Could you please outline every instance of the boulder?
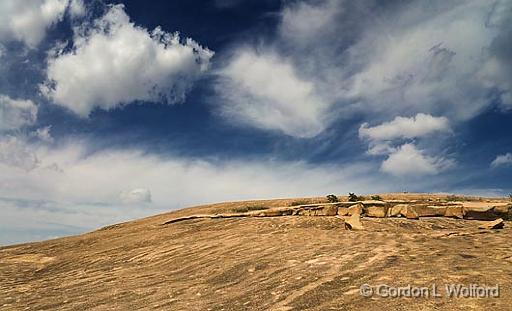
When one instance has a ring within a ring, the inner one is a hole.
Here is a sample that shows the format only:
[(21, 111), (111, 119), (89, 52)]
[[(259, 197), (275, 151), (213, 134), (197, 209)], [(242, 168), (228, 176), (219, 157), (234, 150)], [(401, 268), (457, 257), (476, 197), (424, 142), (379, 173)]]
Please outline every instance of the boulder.
[(402, 216), (402, 210), (404, 211), (403, 215), (405, 215), (405, 212), (408, 206), (407, 204), (396, 204), (388, 209), (388, 217), (398, 217)]
[(293, 213), (294, 215), (309, 216), (334, 216), (338, 214), (338, 203), (320, 203), (318, 204), (311, 204), (294, 206), (293, 208), (294, 212)]
[(476, 220), (495, 220), (500, 217), (494, 213), (494, 208), (493, 206), (483, 207), (468, 207), (464, 206), (463, 208), (464, 216), (465, 219)]
[(354, 214), (347, 219), (345, 219), (345, 228), (351, 230), (363, 230), (364, 228), (360, 220), (360, 214)]
[(349, 215), (349, 207), (338, 207), (337, 214), (341, 216), (345, 216)]
[(382, 206), (370, 206), (365, 208), (365, 212), (366, 216), (370, 217), (383, 218), (387, 216), (388, 211), (388, 207), (384, 205)]
[(324, 207), (323, 211), (326, 217), (327, 216), (334, 216), (338, 214), (338, 207), (335, 205), (328, 205)]
[(508, 219), (511, 214), (512, 204), (492, 202), (463, 202), (462, 204), (464, 207), (464, 219), (483, 220), (494, 220), (499, 218)]
[(445, 215), (446, 207), (441, 206), (415, 205), (413, 206), (412, 206), (418, 217), (434, 217), (443, 216)]
[(500, 217), (501, 218), (508, 220), (512, 220), (512, 204), (508, 204), (508, 205), (495, 206), (493, 209), (494, 214)]
[(356, 203), (348, 208), (348, 210), (347, 214), (351, 216), (357, 214), (357, 215), (361, 215), (363, 213), (364, 209), (364, 205), (361, 203)]
[(463, 206), (459, 205), (460, 206), (447, 206), (445, 212), (444, 216), (447, 217), (457, 218), (461, 219), (464, 218), (464, 211)]
[(408, 219), (419, 219), (419, 217), (416, 211), (414, 206), (408, 206), (405, 210), (404, 212), (402, 209), (402, 215), (406, 217)]
[(482, 224), (477, 228), (481, 229), (502, 229), (504, 226), (504, 220), (501, 218), (499, 218), (493, 221), (489, 221)]

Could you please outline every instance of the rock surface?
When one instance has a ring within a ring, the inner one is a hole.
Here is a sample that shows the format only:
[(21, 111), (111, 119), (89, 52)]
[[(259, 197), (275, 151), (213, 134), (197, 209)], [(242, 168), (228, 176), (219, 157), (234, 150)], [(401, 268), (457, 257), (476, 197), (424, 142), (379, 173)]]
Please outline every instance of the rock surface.
[[(344, 216), (301, 217), (289, 214), (301, 209), (291, 204), (295, 199), (224, 203), (186, 209), (130, 222), (110, 226), (82, 235), (0, 248), (0, 310), (256, 310), (464, 310), (509, 310), (512, 303), (512, 248), (508, 246), (512, 238), (512, 227), (507, 223), (499, 232), (477, 229), (479, 221), (444, 217), (422, 217), (414, 221), (403, 218), (363, 218), (364, 231), (345, 230)], [(362, 284), (401, 286), (430, 286), (435, 283), (442, 295), (445, 284), (461, 284), (500, 285), (500, 298), (392, 298), (362, 297), (358, 291)], [(422, 204), (432, 196), (420, 195), (410, 197), (399, 194), (395, 204)], [(269, 217), (251, 217), (263, 205), (283, 216)], [(469, 209), (495, 205), (494, 201), (467, 205)], [(324, 204), (320, 199), (311, 199), (311, 203)], [(496, 211), (509, 212), (507, 208), (501, 207)], [(166, 221), (187, 219), (163, 225)]]

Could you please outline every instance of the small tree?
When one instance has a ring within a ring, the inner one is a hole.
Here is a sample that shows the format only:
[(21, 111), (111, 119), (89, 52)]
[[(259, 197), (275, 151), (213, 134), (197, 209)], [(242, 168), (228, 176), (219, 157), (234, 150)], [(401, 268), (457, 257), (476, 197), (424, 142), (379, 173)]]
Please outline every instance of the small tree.
[(356, 193), (350, 193), (349, 191), (348, 197), (348, 201), (351, 202), (356, 202), (360, 200), (358, 196), (356, 195), (354, 194)]
[(336, 195), (332, 194), (330, 194), (326, 196), (327, 199), (329, 203), (334, 203), (339, 202), (339, 201)]

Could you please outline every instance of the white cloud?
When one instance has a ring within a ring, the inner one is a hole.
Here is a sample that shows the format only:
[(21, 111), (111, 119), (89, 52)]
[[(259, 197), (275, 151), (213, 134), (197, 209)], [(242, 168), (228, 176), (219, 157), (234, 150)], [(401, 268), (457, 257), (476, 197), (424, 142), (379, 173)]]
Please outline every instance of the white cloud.
[[(13, 196), (30, 200), (47, 200), (59, 202), (103, 202), (114, 205), (119, 201), (120, 195), (128, 197), (133, 195), (147, 197), (144, 188), (151, 192), (151, 201), (156, 205), (170, 208), (205, 202), (213, 202), (234, 199), (257, 198), (320, 194), (338, 189), (340, 184), (352, 191), (363, 191), (372, 185), (364, 177), (370, 168), (366, 165), (356, 164), (346, 167), (313, 166), (300, 162), (248, 161), (231, 161), (214, 163), (204, 161), (179, 158), (164, 158), (135, 150), (106, 150), (88, 155), (86, 144), (77, 142), (53, 150), (45, 144), (29, 145), (18, 139), (15, 143), (30, 151), (38, 159), (37, 169), (27, 172), (8, 165), (0, 166), (0, 186), (0, 197)], [(50, 170), (46, 168), (55, 163), (61, 170)], [(8, 180), (12, 181), (9, 185), (2, 183)], [(350, 182), (341, 182), (348, 177)], [(14, 185), (25, 185), (20, 187)]]
[(2, 0), (0, 3), (0, 41), (9, 41), (14, 40), (23, 42), (29, 47), (34, 48), (42, 41), (46, 34), (46, 31), (53, 25), (62, 19), (68, 5), (68, 0), (33, 0), (29, 1), (9, 0)]
[(418, 150), (413, 144), (404, 144), (394, 152), (390, 154), (388, 158), (381, 164), (381, 170), (386, 173), (397, 176), (417, 176), (437, 174), (438, 173), (453, 166), (454, 162), (450, 160), (439, 157), (432, 157), (426, 156), (422, 150)]
[(128, 204), (147, 203), (151, 203), (151, 193), (149, 189), (141, 188), (137, 188), (137, 189), (122, 191), (119, 196), (120, 199), (122, 203)]
[(487, 25), (491, 28), (498, 30), (498, 35), (493, 40), (487, 52), (487, 58), (477, 75), (483, 85), (488, 88), (493, 88), (498, 92), (498, 96), (501, 106), (505, 110), (512, 109), (512, 61), (510, 57), (512, 46), (512, 29), (510, 26), (512, 22), (512, 2), (503, 0), (495, 2), (493, 8), (489, 14)]
[(365, 26), (360, 39), (347, 50), (348, 70), (354, 70), (355, 74), (350, 75), (343, 80), (348, 86), (343, 97), (354, 101), (363, 107), (379, 113), (396, 113), (400, 111), (434, 113), (446, 115), (452, 119), (461, 121), (466, 120), (478, 114), (491, 103), (490, 92), (501, 87), (501, 82), (488, 76), (488, 83), (484, 83), (481, 76), (482, 64), (493, 58), (490, 53), (494, 40), (499, 40), (501, 29), (488, 25), (488, 20), (492, 13), (495, 1), (466, 1), (455, 3), (436, 2), (427, 7), (420, 2), (405, 5), (395, 12), (387, 13)]
[(397, 116), (394, 120), (369, 128), (368, 123), (363, 123), (359, 129), (359, 135), (361, 138), (365, 138), (373, 140), (381, 140), (406, 139), (416, 138), (426, 136), (438, 132), (446, 132), (450, 131), (449, 120), (445, 117), (434, 117), (430, 115), (420, 113), (415, 116), (410, 118)]
[[(284, 63), (298, 80), (312, 85), (313, 93), (306, 93), (301, 104), (290, 107), (302, 116), (301, 107), (312, 107), (312, 102), (321, 101), (323, 109), (308, 114), (305, 133), (297, 129), (299, 122), (275, 120), (275, 107), (281, 107), (278, 100), (260, 90), (255, 82), (244, 78), (244, 72), (231, 76), (250, 84), (243, 93), (232, 84), (223, 84), (222, 96), (231, 98), (226, 104), (228, 110), (242, 111), (238, 119), (258, 127), (279, 129), (290, 135), (305, 137), (318, 134), (336, 118), (348, 119), (355, 114), (364, 116), (368, 119), (418, 114), (446, 116), (454, 123), (463, 122), (477, 115), (494, 102), (496, 95), (504, 108), (512, 108), (512, 63), (509, 56), (512, 37), (510, 26), (512, 19), (512, 2), (479, 0), (452, 2), (434, 1), (427, 5), (420, 1), (384, 6), (378, 5), (373, 1), (343, 1), (322, 0), (306, 2), (288, 2), (284, 5), (277, 34), (273, 40), (266, 40), (252, 50), (270, 51), (277, 64)], [(246, 48), (243, 53), (259, 60), (270, 58), (265, 53), (247, 52)], [(277, 75), (271, 70), (258, 72), (263, 76)], [(290, 94), (289, 89), (284, 89), (283, 94)]]
[[(26, 171), (30, 171), (36, 168), (40, 163), (35, 152), (31, 146), (27, 145), (23, 139), (18, 137), (12, 136), (6, 136), (4, 137), (0, 136), (0, 171), (2, 171), (1, 167), (4, 166), (16, 170), (20, 169)], [(10, 179), (11, 175), (7, 174), (2, 178)]]
[(512, 154), (510, 153), (505, 153), (507, 154), (499, 155), (491, 162), (491, 166), (492, 168), (496, 168), (502, 166), (511, 166), (512, 164)]
[[(26, 230), (27, 224), (36, 225), (53, 224), (91, 228), (203, 203), (248, 199), (311, 196), (332, 193), (379, 191), (389, 190), (389, 184), (383, 183), (370, 166), (363, 163), (354, 163), (349, 166), (311, 165), (301, 162), (284, 162), (261, 159), (257, 161), (236, 160), (217, 162), (151, 155), (139, 150), (105, 150), (91, 154), (86, 143), (75, 138), (73, 142), (56, 149), (45, 144), (24, 144), (22, 148), (29, 150), (38, 164), (29, 171), (22, 169), (15, 163), (0, 162), (0, 203), (2, 207), (1, 228), (16, 225)], [(8, 209), (1, 198), (11, 198)], [(6, 153), (0, 151), (0, 155), (12, 155), (10, 151)], [(20, 140), (10, 144), (23, 145)], [(12, 156), (9, 161), (16, 158), (24, 158)], [(152, 204), (142, 204), (150, 200)], [(8, 238), (2, 234), (2, 239)]]
[(292, 64), (275, 54), (271, 53), (256, 53), (247, 49), (238, 51), (228, 65), (220, 73), (222, 81), (217, 88), (223, 98), (222, 112), (227, 118), (241, 121), (263, 129), (277, 129), (288, 135), (300, 137), (313, 137), (323, 130), (325, 125), (323, 114), (327, 104), (316, 94), (314, 84), (298, 76)]
[(414, 175), (435, 174), (454, 165), (455, 161), (438, 157), (429, 157), (425, 155), (423, 150), (418, 150), (414, 144), (410, 143), (404, 144), (404, 141), (412, 139), (423, 139), (427, 136), (437, 133), (450, 132), (449, 120), (445, 117), (434, 117), (430, 115), (420, 113), (415, 116), (410, 118), (402, 117), (396, 117), (392, 120), (370, 128), (367, 123), (362, 124), (359, 130), (359, 137), (368, 141), (369, 146), (367, 154), (374, 156), (380, 156), (387, 155), (387, 159), (382, 162), (381, 171), (398, 176), (409, 175)]
[(71, 0), (69, 4), (69, 11), (72, 17), (76, 18), (84, 16), (86, 13), (86, 9), (84, 4), (82, 0)]
[(51, 128), (51, 126), (45, 126), (47, 127), (40, 128), (33, 132), (31, 134), (32, 137), (35, 137), (44, 142), (51, 143), (54, 141), (54, 140), (50, 132)]
[(376, 156), (381, 155), (388, 155), (394, 152), (396, 152), (397, 148), (393, 146), (390, 142), (382, 142), (378, 141), (380, 142), (371, 142), (368, 149), (367, 154)]
[(318, 36), (323, 36), (327, 27), (337, 22), (335, 19), (341, 9), (338, 0), (330, 0), (329, 1), (325, 1), (319, 5), (311, 4), (307, 2), (292, 2), (283, 8), (279, 32), (287, 39), (294, 41), (294, 43), (302, 44), (312, 40), (318, 39)]
[[(0, 228), (13, 228), (1, 235), (0, 241), (15, 240), (19, 231), (29, 234), (23, 240), (40, 239), (63, 234), (75, 233), (105, 225), (151, 215), (174, 209), (206, 203), (251, 199), (315, 196), (321, 196), (331, 193), (371, 193), (391, 191), (405, 187), (410, 191), (442, 187), (434, 177), (417, 181), (413, 184), (399, 182), (389, 183), (371, 163), (352, 163), (345, 165), (308, 164), (303, 162), (272, 161), (267, 159), (251, 160), (230, 160), (213, 162), (169, 156), (152, 155), (140, 150), (104, 150), (92, 153), (88, 142), (75, 137), (67, 143), (61, 142), (59, 148), (52, 145), (28, 142), (22, 139), (12, 137), (7, 140), (0, 140), (0, 205), (2, 209)], [(412, 148), (414, 162), (420, 160), (419, 166), (410, 160), (404, 162), (409, 171), (433, 173), (447, 166), (440, 160), (427, 157), (412, 147), (402, 147), (406, 152)], [(28, 227), (41, 229), (54, 235), (40, 237), (28, 232)], [(397, 157), (404, 158), (400, 153), (391, 157), (385, 167), (392, 166)], [(73, 227), (73, 231), (59, 232), (62, 227)], [(403, 174), (403, 162), (398, 169), (392, 172)]]
[(87, 25), (75, 30), (74, 47), (72, 51), (50, 56), (48, 60), (47, 81), (42, 88), (43, 92), (57, 104), (68, 108), (84, 118), (96, 107), (107, 110), (136, 101), (157, 101), (163, 98), (170, 103), (182, 101), (194, 81), (200, 77), (208, 68), (213, 52), (200, 46), (191, 39), (180, 40), (178, 33), (170, 34), (157, 28), (150, 32), (144, 28), (137, 26), (129, 20), (129, 16), (125, 13), (123, 5), (110, 6), (109, 11), (91, 25)]
[(32, 125), (37, 119), (38, 108), (32, 101), (28, 100), (13, 99), (9, 97), (4, 95), (0, 95), (0, 132), (12, 130), (16, 130), (28, 125)]

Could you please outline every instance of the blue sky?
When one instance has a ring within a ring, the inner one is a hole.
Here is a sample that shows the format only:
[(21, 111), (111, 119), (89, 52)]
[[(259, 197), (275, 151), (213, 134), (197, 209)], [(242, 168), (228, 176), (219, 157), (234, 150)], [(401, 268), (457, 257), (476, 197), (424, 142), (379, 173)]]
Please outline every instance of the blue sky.
[(219, 201), (336, 194), (402, 191), (453, 192), (481, 195), (508, 195), (512, 190), (512, 116), (512, 4), (508, 1), (343, 1), (329, 0), (275, 1), (252, 0), (172, 1), (0, 0), (0, 244), (38, 240), (83, 232), (105, 225), (197, 204)]

